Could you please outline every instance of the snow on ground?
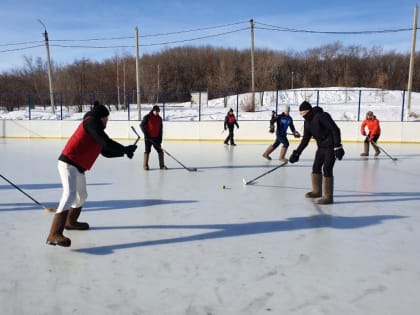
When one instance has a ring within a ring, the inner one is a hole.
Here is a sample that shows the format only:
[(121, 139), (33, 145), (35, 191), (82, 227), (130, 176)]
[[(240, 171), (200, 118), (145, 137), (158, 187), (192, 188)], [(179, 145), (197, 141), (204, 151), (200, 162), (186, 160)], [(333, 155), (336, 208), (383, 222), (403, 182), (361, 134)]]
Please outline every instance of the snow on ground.
[[(318, 89), (298, 89), (274, 92), (256, 93), (256, 112), (247, 111), (251, 98), (251, 93), (237, 95), (211, 100), (206, 104), (199, 106), (190, 102), (182, 103), (166, 103), (160, 114), (168, 121), (223, 120), (228, 110), (232, 107), (237, 114), (239, 120), (269, 120), (272, 110), (282, 111), (286, 104), (291, 106), (291, 115), (297, 120), (301, 119), (298, 114), (298, 106), (303, 100), (307, 100), (315, 106), (317, 98), (319, 98), (319, 105), (326, 111), (330, 113), (335, 120), (343, 120), (352, 121), (363, 120), (366, 112), (370, 110), (382, 121), (401, 121), (402, 117), (406, 120), (404, 111), (407, 104), (407, 95), (400, 91), (360, 88), (347, 88), (333, 87)], [(39, 106), (29, 112), (28, 109), (10, 112), (0, 110), (0, 119), (8, 119), (25, 120), (29, 119), (46, 120), (56, 119), (73, 120), (81, 120), (84, 113), (75, 112), (64, 107), (63, 111), (58, 107), (54, 115), (50, 109), (45, 110)], [(116, 111), (111, 105), (110, 120), (138, 120), (138, 114), (137, 105), (131, 103), (129, 111), (125, 110)], [(411, 112), (407, 120), (414, 121), (420, 120), (420, 93), (412, 93)], [(141, 104), (141, 116), (150, 111), (153, 104)], [(89, 110), (90, 104), (84, 109)]]

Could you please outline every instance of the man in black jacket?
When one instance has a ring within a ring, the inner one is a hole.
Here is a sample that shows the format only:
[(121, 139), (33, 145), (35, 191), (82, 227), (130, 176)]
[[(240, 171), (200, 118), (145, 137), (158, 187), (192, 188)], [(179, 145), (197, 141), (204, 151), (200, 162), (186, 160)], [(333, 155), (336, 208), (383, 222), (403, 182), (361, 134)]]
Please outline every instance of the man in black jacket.
[(339, 128), (329, 114), (319, 107), (312, 107), (309, 102), (305, 101), (299, 106), (300, 115), (304, 117), (304, 131), (301, 143), (296, 150), (295, 149), (288, 160), (292, 163), (297, 162), (301, 153), (306, 147), (312, 137), (316, 140), (318, 146), (313, 164), (311, 177), (312, 183), (312, 191), (305, 194), (306, 198), (315, 198), (323, 196), (321, 199), (317, 200), (317, 204), (329, 204), (333, 203), (333, 169), (336, 159), (341, 160), (345, 153), (341, 144), (341, 133)]

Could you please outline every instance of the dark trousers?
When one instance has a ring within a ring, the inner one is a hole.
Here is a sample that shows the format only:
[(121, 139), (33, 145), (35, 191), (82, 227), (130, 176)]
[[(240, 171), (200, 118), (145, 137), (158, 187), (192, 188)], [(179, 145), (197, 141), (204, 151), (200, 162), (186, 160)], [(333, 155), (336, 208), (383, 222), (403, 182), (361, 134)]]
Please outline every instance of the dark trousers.
[(158, 153), (159, 153), (163, 152), (161, 146), (161, 142), (156, 138), (152, 138), (149, 140), (150, 139), (146, 139), (144, 140), (145, 148), (145, 153), (150, 153), (151, 151), (152, 145)]
[(284, 144), (282, 145), (286, 148), (290, 147), (289, 146), (289, 142), (287, 138), (287, 135), (282, 133), (283, 134), (276, 134), (276, 139), (274, 143), (272, 145), (273, 149), (276, 149), (280, 144)]
[(316, 152), (315, 157), (313, 164), (312, 171), (314, 173), (321, 174), (325, 177), (332, 177), (333, 175), (333, 168), (335, 163), (335, 159), (334, 150), (331, 146), (331, 148), (318, 148)]
[(230, 140), (230, 144), (234, 144), (234, 127), (228, 127), (229, 133), (224, 142), (226, 145)]

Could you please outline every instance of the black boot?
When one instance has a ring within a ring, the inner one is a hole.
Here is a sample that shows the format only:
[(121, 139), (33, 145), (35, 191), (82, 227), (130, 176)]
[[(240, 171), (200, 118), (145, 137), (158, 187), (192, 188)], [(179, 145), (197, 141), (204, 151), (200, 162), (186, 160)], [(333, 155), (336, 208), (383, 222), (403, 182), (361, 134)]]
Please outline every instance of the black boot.
[(71, 244), (71, 240), (63, 235), (63, 232), (67, 217), (68, 213), (68, 210), (67, 210), (60, 213), (55, 213), (54, 217), (46, 243), (50, 245), (57, 245), (65, 247), (69, 247)]

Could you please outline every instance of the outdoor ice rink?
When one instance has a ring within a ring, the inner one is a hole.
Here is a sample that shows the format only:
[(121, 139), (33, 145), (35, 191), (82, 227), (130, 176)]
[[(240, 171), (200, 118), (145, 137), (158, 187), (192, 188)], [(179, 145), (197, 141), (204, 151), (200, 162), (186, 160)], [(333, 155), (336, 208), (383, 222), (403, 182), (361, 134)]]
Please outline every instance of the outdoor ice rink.
[[(167, 171), (158, 170), (157, 152), (152, 152), (150, 160), (151, 171), (142, 170), (143, 142), (139, 147), (133, 160), (99, 158), (91, 171), (86, 173), (89, 196), (80, 218), (92, 227), (87, 231), (64, 231), (72, 241), (71, 247), (67, 248), (45, 244), (53, 216), (0, 178), (0, 314), (10, 315), (31, 314), (128, 314), (245, 315), (249, 314), (356, 315), (417, 314), (420, 307), (420, 145), (378, 143), (392, 156), (399, 159), (394, 162), (383, 153), (377, 158), (364, 159), (359, 156), (363, 144), (344, 143), (345, 157), (335, 165), (335, 204), (320, 206), (303, 196), (310, 188), (310, 173), (316, 145), (312, 142), (303, 153), (299, 162), (282, 167), (248, 186), (243, 185), (242, 179), (250, 180), (278, 165), (278, 149), (272, 153), (273, 161), (267, 161), (260, 156), (269, 143), (239, 142), (236, 147), (224, 146), (222, 142), (166, 142), (163, 147), (185, 165), (198, 168), (198, 172), (188, 172), (166, 155)], [(61, 195), (61, 185), (57, 169), (57, 158), (66, 140), (26, 140), (0, 139), (1, 174), (46, 206), (56, 206)], [(287, 156), (298, 143), (292, 142)]]

